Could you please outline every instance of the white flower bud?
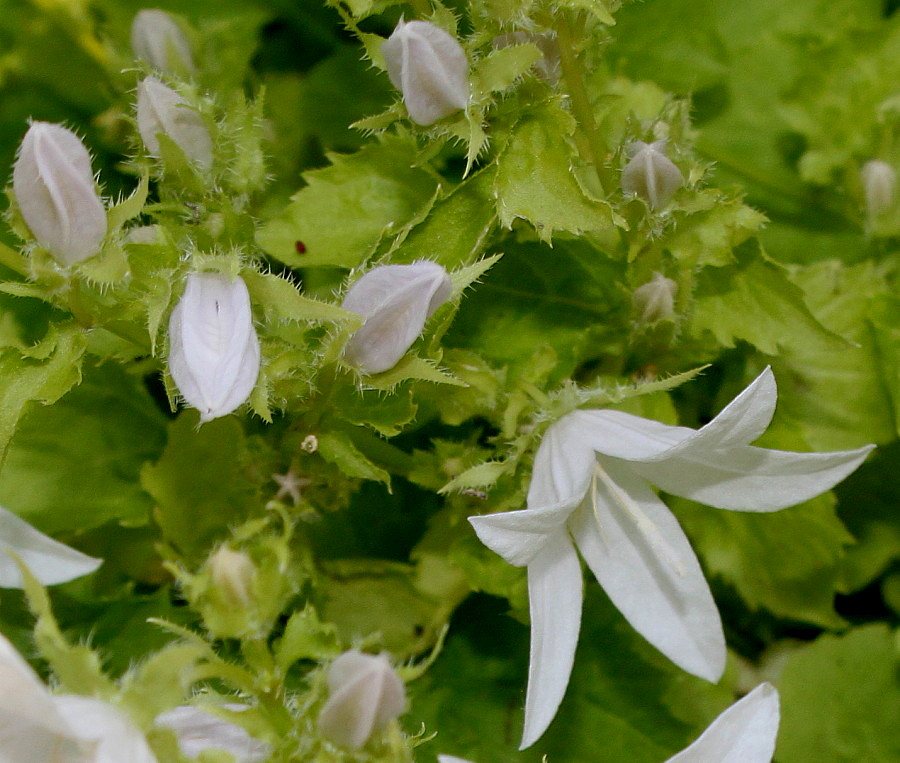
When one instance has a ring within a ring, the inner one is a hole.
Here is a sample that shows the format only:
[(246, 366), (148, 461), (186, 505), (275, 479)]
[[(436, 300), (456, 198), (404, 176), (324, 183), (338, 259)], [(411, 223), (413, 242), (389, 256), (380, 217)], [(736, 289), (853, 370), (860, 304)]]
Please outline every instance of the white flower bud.
[(889, 163), (879, 160), (870, 160), (862, 167), (861, 174), (866, 206), (866, 210), (870, 217), (874, 217), (891, 207), (894, 201), (897, 179), (896, 170)]
[(380, 730), (404, 711), (406, 703), (405, 686), (391, 666), (386, 656), (365, 654), (357, 650), (349, 650), (334, 660), (328, 673), (329, 699), (319, 716), (318, 725), (321, 733), (339, 746), (353, 750), (363, 747), (374, 732)]
[(68, 265), (84, 260), (98, 252), (107, 231), (106, 211), (96, 191), (89, 153), (77, 135), (62, 126), (43, 122), (33, 122), (23, 139), (13, 173), (13, 190), (23, 218), (39, 243), (48, 250), (61, 264)]
[(683, 178), (679, 169), (665, 154), (666, 141), (657, 141), (651, 144), (638, 141), (629, 148), (631, 159), (624, 169), (621, 178), (621, 187), (625, 193), (637, 195), (647, 201), (651, 209), (658, 209), (665, 205), (683, 183)]
[(640, 316), (639, 320), (643, 323), (651, 323), (674, 316), (674, 302), (678, 289), (677, 282), (656, 272), (652, 280), (635, 289), (632, 299), (633, 304)]
[(433, 262), (422, 261), (406, 265), (386, 265), (375, 268), (364, 275), (349, 289), (342, 303), (342, 308), (366, 318), (365, 323), (351, 337), (344, 351), (345, 360), (372, 375), (387, 370), (396, 365), (421, 332), (427, 319), (451, 296), (452, 286), (449, 276), (443, 267)]
[(190, 45), (182, 30), (173, 18), (164, 11), (156, 9), (143, 9), (135, 15), (131, 30), (131, 46), (136, 58), (144, 61), (158, 71), (165, 73), (178, 74), (183, 72), (190, 73), (194, 71), (194, 66)]
[(222, 274), (203, 272), (189, 274), (184, 293), (171, 315), (169, 326), (170, 352), (168, 362), (171, 375), (179, 391), (189, 405), (199, 409), (202, 423), (232, 412), (247, 399), (254, 386), (259, 373), (260, 359), (259, 343), (253, 323), (249, 295), (244, 281), (239, 277), (233, 280)]
[[(178, 739), (178, 745), (183, 755), (192, 759), (199, 757), (206, 749), (222, 750), (231, 754), (234, 758), (235, 763), (262, 763), (271, 757), (271, 746), (252, 737), (245, 729), (193, 706), (184, 705), (168, 710), (157, 717), (156, 724), (174, 731)], [(228, 702), (222, 708), (234, 712), (245, 712), (250, 706)]]
[(229, 604), (235, 607), (248, 608), (253, 602), (251, 588), (256, 572), (253, 562), (247, 554), (239, 551), (235, 551), (223, 545), (213, 554), (209, 558), (207, 562), (212, 582)]
[(154, 77), (148, 76), (139, 84), (137, 92), (137, 127), (147, 151), (153, 156), (159, 157), (160, 149), (158, 134), (163, 133), (180, 148), (188, 159), (194, 161), (203, 169), (209, 169), (213, 161), (213, 148), (211, 138), (202, 118), (183, 97)]
[(469, 66), (465, 53), (457, 40), (445, 31), (428, 22), (418, 21), (405, 22), (402, 18), (382, 48), (390, 81), (401, 91), (410, 119), (421, 125), (429, 125), (457, 110), (466, 108), (469, 94), (468, 76)]

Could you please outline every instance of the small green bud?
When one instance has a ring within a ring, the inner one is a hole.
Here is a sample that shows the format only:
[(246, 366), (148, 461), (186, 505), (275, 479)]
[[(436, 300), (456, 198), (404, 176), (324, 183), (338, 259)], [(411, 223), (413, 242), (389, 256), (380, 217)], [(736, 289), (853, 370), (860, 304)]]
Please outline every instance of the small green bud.
[(877, 216), (892, 206), (894, 202), (897, 180), (897, 175), (893, 166), (881, 160), (870, 160), (863, 167), (860, 174), (862, 182), (867, 213), (871, 217)]

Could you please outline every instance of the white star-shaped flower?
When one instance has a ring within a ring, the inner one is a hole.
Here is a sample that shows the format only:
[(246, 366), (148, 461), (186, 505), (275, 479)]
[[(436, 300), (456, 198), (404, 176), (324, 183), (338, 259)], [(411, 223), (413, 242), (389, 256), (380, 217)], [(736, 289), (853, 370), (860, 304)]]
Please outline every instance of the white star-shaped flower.
[(553, 719), (569, 680), (578, 638), (582, 600), (582, 573), (576, 547), (614, 604), (638, 632), (682, 669), (715, 683), (723, 674), (726, 651), (719, 615), (697, 559), (676, 518), (651, 489), (651, 484), (669, 493), (720, 508), (741, 511), (770, 512), (801, 503), (831, 488), (858, 467), (874, 446), (832, 453), (795, 453), (749, 446), (768, 428), (778, 396), (773, 373), (768, 368), (711, 422), (698, 430), (664, 424), (614, 410), (576, 410), (549, 426), (537, 451), (525, 510), (469, 518), (482, 542), (516, 566), (527, 566), (532, 628), (530, 662), (522, 749), (536, 742)]
[(286, 474), (273, 474), (272, 478), (279, 486), (274, 500), (280, 500), (290, 495), (292, 505), (297, 506), (301, 501), (301, 489), (311, 484), (311, 479), (300, 477), (291, 467)]

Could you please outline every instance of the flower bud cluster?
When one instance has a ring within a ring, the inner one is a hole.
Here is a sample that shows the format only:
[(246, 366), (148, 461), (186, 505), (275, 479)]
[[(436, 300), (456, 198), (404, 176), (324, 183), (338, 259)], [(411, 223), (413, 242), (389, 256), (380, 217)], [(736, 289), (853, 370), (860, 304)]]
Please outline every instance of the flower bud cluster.
[(390, 80), (401, 92), (410, 118), (419, 125), (429, 125), (467, 106), (469, 97), (468, 73), (469, 65), (464, 51), (457, 40), (445, 31), (427, 21), (405, 21), (401, 19), (392, 34), (381, 46)]

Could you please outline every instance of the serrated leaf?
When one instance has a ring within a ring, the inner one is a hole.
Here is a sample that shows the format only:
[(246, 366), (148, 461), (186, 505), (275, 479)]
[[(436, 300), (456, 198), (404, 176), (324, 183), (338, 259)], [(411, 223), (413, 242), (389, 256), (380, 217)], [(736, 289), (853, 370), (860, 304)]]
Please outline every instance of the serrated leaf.
[(131, 195), (109, 208), (107, 215), (108, 229), (110, 233), (119, 231), (125, 223), (139, 215), (142, 211), (147, 199), (149, 188), (149, 175), (145, 174), (141, 176), (137, 186)]
[(357, 448), (348, 432), (335, 429), (318, 434), (318, 451), (322, 458), (340, 468), (347, 476), (379, 482), (390, 486), (390, 474), (383, 469), (373, 463)]
[(414, 166), (417, 150), (414, 141), (388, 136), (378, 143), (371, 143), (355, 154), (347, 156), (331, 155), (331, 166), (304, 174), (307, 185), (292, 197), (292, 202), (283, 213), (263, 226), (257, 237), (261, 248), (292, 267), (327, 265), (348, 268), (359, 266), (383, 236), (397, 230), (416, 215), (422, 206), (429, 203), (437, 187), (437, 182), (431, 174)]
[(275, 650), (277, 665), (285, 673), (295, 661), (302, 660), (312, 660), (321, 661), (333, 658), (341, 652), (341, 646), (333, 624), (321, 621), (313, 607), (308, 604), (303, 609), (293, 613), (287, 623), (282, 637)]
[(197, 644), (179, 642), (167, 645), (153, 654), (136, 667), (123, 679), (121, 701), (135, 720), (142, 725), (149, 725), (160, 713), (184, 703), (194, 679), (194, 668), (206, 654), (207, 649)]
[(509, 228), (517, 218), (525, 219), (533, 225), (542, 240), (550, 242), (555, 231), (564, 231), (575, 234), (610, 229), (614, 226), (614, 215), (608, 204), (588, 198), (570, 169), (574, 160), (573, 150), (567, 140), (575, 128), (574, 120), (553, 102), (543, 104), (525, 113), (513, 129), (506, 145), (499, 158), (495, 186), (500, 223)]
[(365, 386), (375, 389), (390, 391), (400, 383), (411, 380), (416, 380), (456, 386), (466, 386), (464, 382), (443, 371), (432, 361), (407, 353), (394, 367), (389, 370), (366, 378)]
[(338, 322), (354, 324), (360, 322), (359, 316), (342, 309), (338, 306), (305, 297), (301, 294), (296, 285), (285, 279), (270, 273), (261, 273), (255, 270), (243, 272), (242, 276), (249, 290), (253, 304), (261, 307), (269, 320), (298, 321), (296, 320)]
[(483, 93), (503, 91), (529, 70), (534, 63), (542, 58), (543, 54), (535, 44), (528, 43), (503, 48), (493, 51), (477, 63), (474, 75)]
[(492, 487), (497, 480), (509, 470), (509, 465), (502, 461), (490, 461), (473, 466), (454, 478), (440, 489), (441, 494), (468, 489)]

